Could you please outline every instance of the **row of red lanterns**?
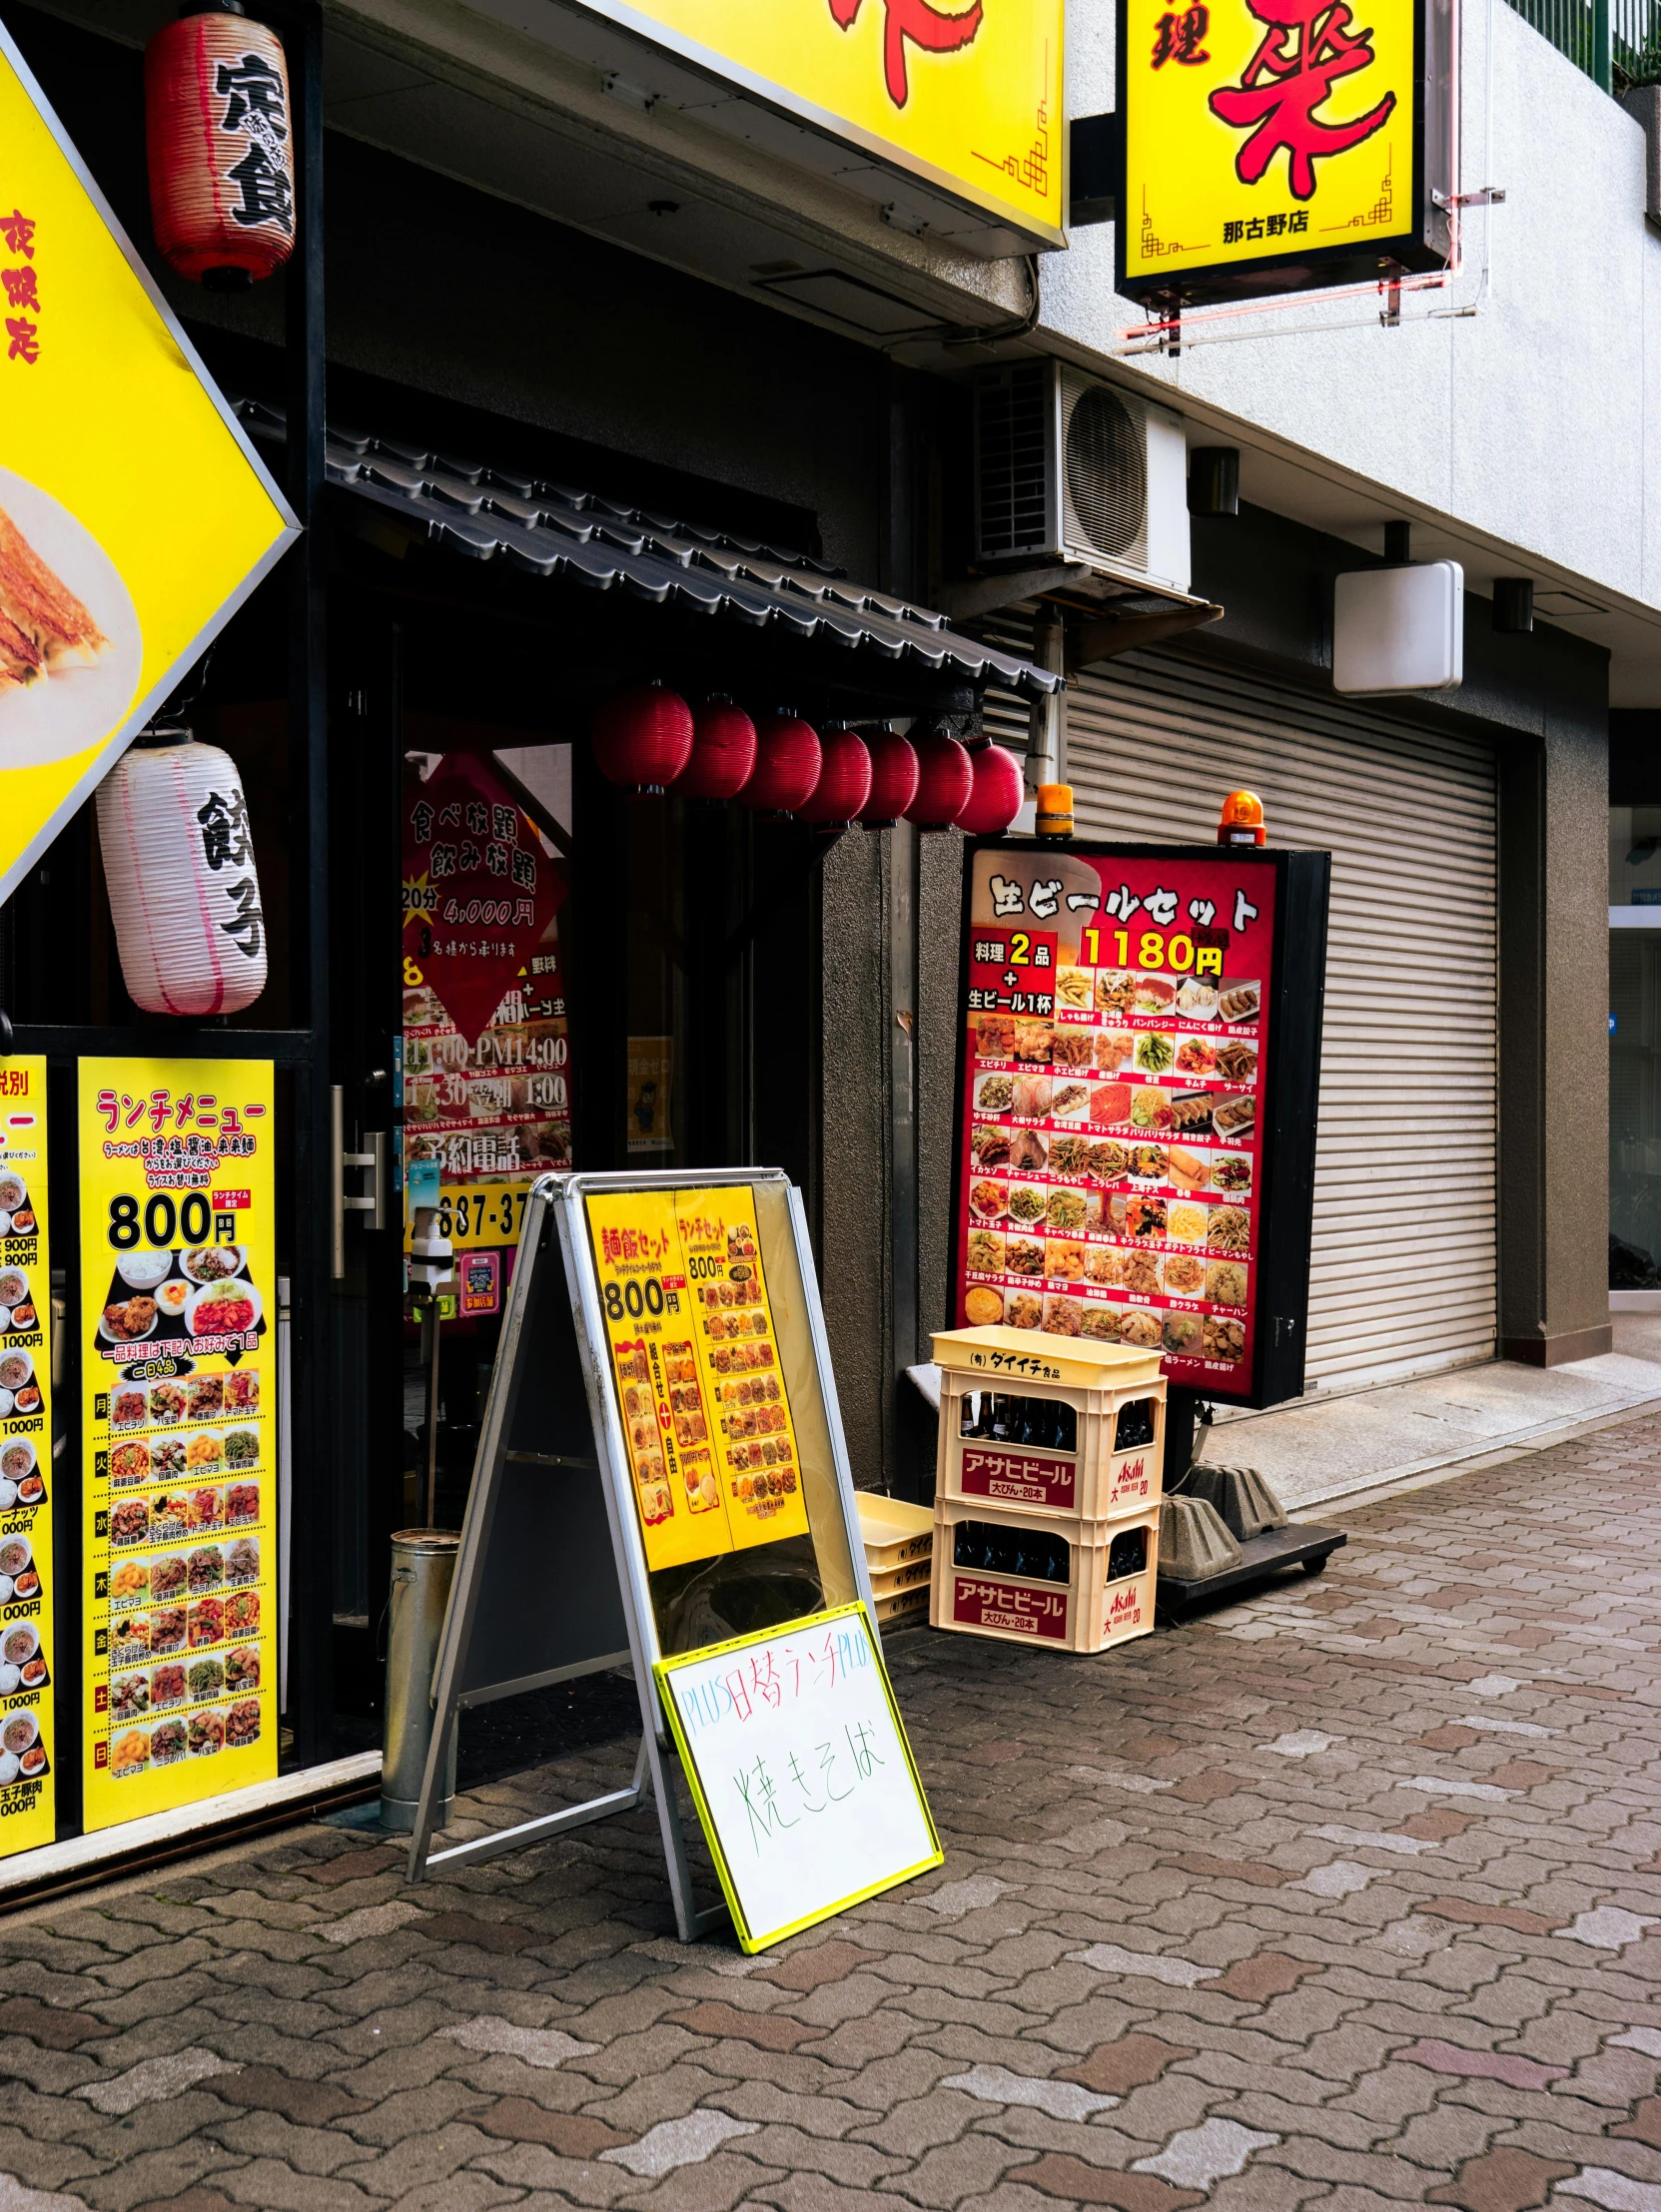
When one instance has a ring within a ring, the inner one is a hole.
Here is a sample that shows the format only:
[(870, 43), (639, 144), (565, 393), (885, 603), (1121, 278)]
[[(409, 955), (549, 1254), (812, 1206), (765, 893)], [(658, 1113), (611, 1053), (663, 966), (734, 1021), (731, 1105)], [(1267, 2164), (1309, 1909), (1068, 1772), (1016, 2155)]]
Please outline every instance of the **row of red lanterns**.
[(713, 699), (696, 710), (661, 684), (622, 690), (601, 702), (594, 715), (592, 738), (596, 762), (607, 779), (636, 793), (674, 792), (701, 800), (733, 800), (758, 813), (791, 816), (819, 827), (888, 827), (904, 818), (925, 831), (958, 827), (973, 835), (995, 834), (1009, 827), (1023, 802), (1021, 764), (1006, 748), (983, 741), (967, 747), (944, 733), (925, 734), (916, 742), (889, 730), (867, 737), (842, 726), (820, 733), (792, 712), (767, 714), (757, 723), (727, 699)]

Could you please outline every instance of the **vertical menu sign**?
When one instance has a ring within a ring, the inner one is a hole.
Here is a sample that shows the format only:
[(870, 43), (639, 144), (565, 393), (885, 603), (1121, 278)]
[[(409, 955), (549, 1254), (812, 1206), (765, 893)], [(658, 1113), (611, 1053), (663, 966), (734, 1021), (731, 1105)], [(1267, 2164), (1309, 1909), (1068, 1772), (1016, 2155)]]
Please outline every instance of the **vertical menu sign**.
[(44, 1058), (0, 1057), (0, 1857), (55, 1840), (52, 1704), (54, 1575), (49, 1485), (54, 1478), (52, 1444), (46, 1086)]
[(85, 1826), (93, 1831), (276, 1777), (276, 1394), (273, 1066), (265, 1062), (87, 1060), (80, 1063), (81, 1348), (84, 1383)]
[(753, 1195), (745, 1184), (675, 1190), (662, 1187), (593, 1193), (586, 1202), (611, 1370), (649, 1571), (808, 1532), (789, 1397), (782, 1379), (774, 1318), (759, 1249)]
[(1268, 1060), (1277, 892), (1274, 865), (1226, 852), (1113, 853), (1027, 847), (977, 850), (970, 860), (965, 964), (964, 1110), (959, 1142), (954, 1299), (958, 1325), (995, 1324), (1160, 1350), (1167, 1378), (1219, 1397), (1248, 1397), (1253, 1387), (1260, 1236), (1262, 1092)]

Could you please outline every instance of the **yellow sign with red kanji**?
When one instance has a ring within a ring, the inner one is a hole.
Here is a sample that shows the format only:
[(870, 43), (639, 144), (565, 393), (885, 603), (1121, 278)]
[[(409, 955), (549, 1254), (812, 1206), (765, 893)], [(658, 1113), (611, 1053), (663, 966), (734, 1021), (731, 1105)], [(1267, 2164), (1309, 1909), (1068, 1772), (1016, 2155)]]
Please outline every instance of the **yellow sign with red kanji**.
[(595, 10), (799, 119), (936, 185), (1039, 243), (1065, 245), (1064, 0), (588, 0)]
[(1286, 291), (1437, 266), (1446, 257), (1445, 219), (1425, 193), (1422, 0), (1372, 0), (1359, 14), (1340, 0), (1120, 0), (1119, 62), (1125, 169), (1118, 224), (1119, 288), (1135, 297), (1158, 293), (1189, 301)]
[(297, 525), (41, 95), (16, 48), (0, 25), (0, 902), (205, 650), (236, 606), (297, 534)]
[(587, 1197), (588, 1219), (610, 1363), (648, 1569), (652, 1571), (808, 1532), (799, 1456), (759, 1245), (753, 1195), (747, 1186), (605, 1191)]

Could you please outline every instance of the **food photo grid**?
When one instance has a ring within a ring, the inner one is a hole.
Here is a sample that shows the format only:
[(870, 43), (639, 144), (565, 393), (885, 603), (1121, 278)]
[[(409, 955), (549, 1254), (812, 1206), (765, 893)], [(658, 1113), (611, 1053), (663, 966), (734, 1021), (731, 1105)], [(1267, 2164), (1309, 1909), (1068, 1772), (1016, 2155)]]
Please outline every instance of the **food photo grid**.
[(46, 1262), (44, 1100), (45, 1063), (11, 1058), (0, 1062), (0, 1857), (51, 1841), (55, 1831), (50, 1742), (52, 1662), (52, 1523), (49, 1508), (51, 1362), (46, 1320), (51, 1304), (37, 1293)]
[[(93, 1459), (95, 1600), (102, 1599), (105, 1618), (96, 1631), (92, 1762), (117, 1782), (258, 1745), (267, 1730), (269, 1594), (276, 1527), (263, 1298), (243, 1244), (215, 1244), (120, 1253), (96, 1330), (106, 1367), (101, 1435)], [(120, 1353), (165, 1347), (165, 1355), (119, 1362)]]
[[(1170, 923), (1158, 930), (1093, 926), (1030, 931), (975, 925), (970, 950), (957, 1267), (958, 1320), (964, 1325), (1001, 1325), (1160, 1350), (1168, 1376), (1215, 1387), (1249, 1375), (1256, 1262), (1268, 930), (1248, 950), (1231, 933), (1186, 919), (1175, 895), (1153, 889)], [(1113, 895), (1142, 906), (1135, 891), (1113, 894), (1104, 861), (1097, 891), (1075, 896), (1092, 915)], [(1216, 916), (1221, 902), (1194, 898), (1186, 913)], [(1059, 885), (1038, 885), (1041, 905), (1059, 906)]]

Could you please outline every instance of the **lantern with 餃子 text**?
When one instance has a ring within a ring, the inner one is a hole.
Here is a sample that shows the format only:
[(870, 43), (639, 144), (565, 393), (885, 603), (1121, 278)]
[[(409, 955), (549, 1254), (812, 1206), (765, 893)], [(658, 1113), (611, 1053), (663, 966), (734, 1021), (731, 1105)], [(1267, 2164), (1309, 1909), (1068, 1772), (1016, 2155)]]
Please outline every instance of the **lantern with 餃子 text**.
[(875, 830), (894, 826), (910, 806), (917, 791), (919, 768), (916, 751), (906, 737), (889, 729), (876, 732), (867, 742), (872, 764), (872, 781), (869, 796), (858, 817), (864, 827)]
[(810, 799), (820, 780), (823, 752), (818, 734), (809, 724), (786, 710), (763, 717), (759, 725), (755, 769), (739, 796), (741, 805), (757, 812), (778, 815), (795, 813)]
[(800, 819), (824, 828), (845, 828), (857, 819), (870, 794), (872, 778), (871, 757), (859, 735), (846, 728), (833, 728), (822, 737), (822, 764), (819, 782), (811, 795), (797, 810)]
[(1011, 751), (991, 741), (983, 741), (969, 748), (972, 782), (969, 800), (957, 818), (957, 826), (970, 835), (995, 835), (1005, 830), (1018, 814), (1023, 801), (1023, 778), (1021, 765)]
[(916, 796), (905, 811), (906, 818), (925, 832), (943, 830), (955, 825), (970, 800), (973, 782), (972, 766), (965, 747), (949, 735), (940, 732), (923, 736), (917, 746), (919, 773)]
[(637, 793), (659, 794), (682, 775), (693, 755), (694, 719), (684, 700), (658, 683), (624, 689), (601, 701), (593, 716), (592, 743), (595, 761), (607, 779)]
[(96, 792), (99, 842), (124, 979), (132, 1002), (148, 1012), (198, 1018), (236, 1012), (258, 1000), (267, 979), (266, 930), (244, 789), (234, 760), (217, 747), (196, 743), (187, 729), (161, 731), (133, 746)]
[(293, 135), (285, 52), (274, 30), (246, 18), (238, 0), (219, 0), (219, 4), (188, 8), (150, 40), (145, 57), (146, 140), (152, 214), (157, 246), (173, 271), (210, 289), (235, 290), (272, 275), (290, 259), (295, 235)]
[(673, 786), (678, 796), (696, 800), (721, 801), (738, 796), (754, 768), (758, 739), (752, 719), (728, 699), (712, 698), (696, 710), (693, 719), (693, 741), (689, 761)]

